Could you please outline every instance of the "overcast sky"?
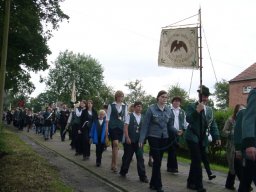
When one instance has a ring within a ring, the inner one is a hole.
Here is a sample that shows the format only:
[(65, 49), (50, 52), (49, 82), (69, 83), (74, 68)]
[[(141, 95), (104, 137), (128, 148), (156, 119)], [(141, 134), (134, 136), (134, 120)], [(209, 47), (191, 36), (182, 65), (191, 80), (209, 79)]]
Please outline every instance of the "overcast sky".
[[(190, 93), (190, 97), (195, 97), (199, 82), (199, 71), (194, 71), (193, 77), (191, 82), (192, 70), (176, 69), (172, 68), (158, 67), (158, 56), (161, 28), (169, 25), (198, 13), (199, 8), (201, 5), (203, 32), (203, 84), (209, 87), (213, 93), (216, 80), (209, 55), (210, 53), (218, 81), (222, 79), (229, 80), (233, 78), (252, 64), (256, 62), (256, 29), (255, 25), (256, 11), (256, 0), (250, 0), (167, 0), (69, 0), (65, 0), (61, 5), (63, 11), (70, 16), (69, 22), (64, 22), (60, 24), (59, 30), (54, 32), (54, 36), (48, 43), (52, 53), (49, 57), (49, 62), (53, 62), (57, 57), (60, 51), (64, 51), (67, 49), (76, 53), (82, 53), (89, 55), (98, 60), (104, 69), (104, 81), (115, 90), (120, 89), (127, 93), (127, 90), (124, 84), (130, 81), (141, 80), (143, 88), (149, 94), (156, 96), (158, 91), (163, 89), (167, 90), (172, 85), (179, 84), (179, 86), (189, 92), (190, 83), (192, 82), (192, 87)], [(31, 95), (35, 96), (44, 90), (44, 85), (38, 83), (38, 75), (33, 76), (33, 81), (38, 89)], [(184, 23), (198, 23), (198, 17), (193, 17)], [(206, 44), (206, 40), (209, 48), (209, 53)], [(44, 71), (43, 76), (48, 75)]]

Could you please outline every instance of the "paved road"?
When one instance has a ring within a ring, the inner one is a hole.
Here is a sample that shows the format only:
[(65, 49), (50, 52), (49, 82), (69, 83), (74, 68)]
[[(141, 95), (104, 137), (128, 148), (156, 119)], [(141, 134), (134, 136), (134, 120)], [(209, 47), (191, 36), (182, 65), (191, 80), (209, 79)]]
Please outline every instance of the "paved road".
[[(59, 133), (55, 134), (52, 140), (44, 141), (42, 135), (37, 135), (32, 131), (28, 133), (24, 131), (20, 134), (25, 134), (35, 142), (40, 145), (48, 149), (69, 161), (84, 169), (95, 176), (103, 182), (110, 185), (116, 187), (120, 191), (125, 191), (134, 192), (138, 191), (143, 192), (151, 191), (148, 184), (142, 183), (139, 180), (136, 169), (136, 158), (132, 161), (129, 172), (125, 179), (118, 174), (112, 173), (110, 169), (111, 157), (111, 150), (109, 147), (103, 154), (102, 164), (101, 167), (96, 167), (95, 158), (95, 148), (92, 144), (91, 156), (89, 160), (83, 161), (81, 156), (74, 156), (75, 152), (70, 149), (70, 141), (61, 142), (60, 138)], [(179, 174), (172, 174), (166, 171), (166, 159), (163, 159), (161, 171), (162, 175), (163, 189), (167, 192), (187, 192), (191, 191), (186, 188), (186, 183), (187, 177), (189, 170), (189, 165), (184, 163), (179, 164)], [(208, 192), (222, 192), (229, 191), (224, 188), (226, 178), (226, 174), (218, 172), (214, 172), (217, 176), (217, 178), (211, 181), (209, 181), (204, 170), (204, 179), (203, 183)], [(152, 177), (151, 176), (151, 168), (146, 165), (146, 170), (148, 178)], [(119, 160), (118, 167), (120, 167), (123, 151), (119, 149)], [(149, 156), (145, 155), (145, 162), (148, 162), (148, 157)], [(238, 183), (236, 182), (236, 188)]]

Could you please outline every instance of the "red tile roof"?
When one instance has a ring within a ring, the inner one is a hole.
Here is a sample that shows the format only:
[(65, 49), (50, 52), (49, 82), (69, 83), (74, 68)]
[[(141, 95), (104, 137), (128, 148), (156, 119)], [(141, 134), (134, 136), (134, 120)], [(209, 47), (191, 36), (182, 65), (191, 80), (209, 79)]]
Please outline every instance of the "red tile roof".
[(256, 79), (256, 63), (253, 64), (238, 75), (234, 78), (230, 80), (230, 82), (241, 81), (247, 80), (251, 80)]

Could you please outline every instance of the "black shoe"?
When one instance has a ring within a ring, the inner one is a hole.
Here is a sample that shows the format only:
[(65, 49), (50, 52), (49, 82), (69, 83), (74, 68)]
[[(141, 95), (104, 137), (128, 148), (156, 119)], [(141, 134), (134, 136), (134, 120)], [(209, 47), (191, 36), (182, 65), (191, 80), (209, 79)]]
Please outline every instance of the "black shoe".
[(148, 183), (149, 181), (147, 177), (143, 177), (139, 179), (141, 180), (140, 181), (144, 183)]
[(126, 177), (126, 174), (122, 172), (119, 172), (120, 176), (122, 177)]
[(148, 166), (151, 167), (153, 166), (153, 164), (152, 160), (149, 160), (148, 162)]
[(216, 175), (209, 175), (208, 178), (210, 180), (217, 178), (216, 177)]
[(101, 163), (97, 162), (96, 165), (98, 167), (100, 167)]
[(206, 189), (204, 188), (201, 188), (197, 189), (197, 192), (206, 192)]
[(161, 188), (160, 188), (155, 191), (159, 192), (163, 192), (165, 191)]
[(193, 190), (197, 190), (198, 188), (198, 186), (197, 188), (195, 184), (187, 184), (187, 188)]
[(225, 186), (226, 189), (231, 190), (235, 190), (237, 189), (233, 186)]
[(178, 169), (168, 168), (167, 167), (167, 172), (176, 173), (178, 173)]

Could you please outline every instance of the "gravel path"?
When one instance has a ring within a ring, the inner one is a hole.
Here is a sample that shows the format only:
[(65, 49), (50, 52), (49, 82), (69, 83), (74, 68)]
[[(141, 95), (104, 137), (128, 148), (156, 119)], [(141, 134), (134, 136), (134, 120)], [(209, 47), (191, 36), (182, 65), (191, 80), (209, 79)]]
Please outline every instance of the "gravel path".
[(97, 191), (98, 192), (114, 192), (119, 191), (100, 180), (90, 173), (79, 166), (73, 163), (51, 151), (37, 144), (30, 139), (25, 135), (21, 134), (19, 134), (20, 138), (25, 142), (30, 145), (33, 149), (35, 151), (41, 156), (46, 159), (49, 163), (59, 171), (60, 177), (62, 181), (73, 189), (74, 191), (79, 192)]

